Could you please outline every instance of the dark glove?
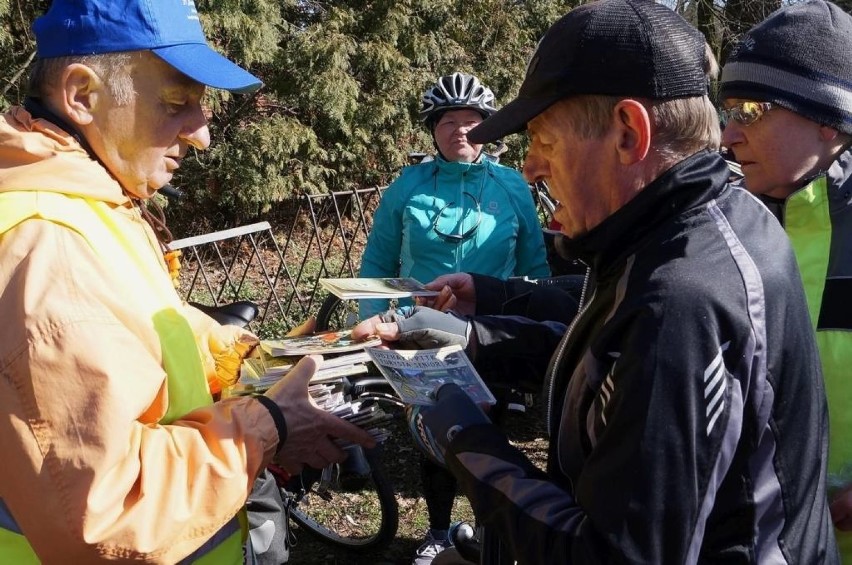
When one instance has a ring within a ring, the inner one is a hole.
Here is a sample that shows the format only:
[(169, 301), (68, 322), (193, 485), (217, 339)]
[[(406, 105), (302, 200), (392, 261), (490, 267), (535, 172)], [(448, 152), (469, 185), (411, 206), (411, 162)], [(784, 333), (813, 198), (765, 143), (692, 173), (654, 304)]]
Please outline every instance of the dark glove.
[(441, 466), (446, 466), (444, 454), (451, 441), (462, 429), (474, 425), (491, 423), (483, 412), (456, 383), (448, 383), (439, 387), (436, 394), (436, 404), (429, 406), (414, 405), (407, 407), (408, 424), (416, 446), (430, 459)]
[(470, 331), (470, 322), (450, 312), (445, 313), (426, 307), (416, 306), (390, 310), (381, 315), (382, 322), (396, 322), (400, 330), (399, 343), (401, 348), (410, 349), (433, 349), (457, 344), (466, 349), (468, 342), (468, 335)]

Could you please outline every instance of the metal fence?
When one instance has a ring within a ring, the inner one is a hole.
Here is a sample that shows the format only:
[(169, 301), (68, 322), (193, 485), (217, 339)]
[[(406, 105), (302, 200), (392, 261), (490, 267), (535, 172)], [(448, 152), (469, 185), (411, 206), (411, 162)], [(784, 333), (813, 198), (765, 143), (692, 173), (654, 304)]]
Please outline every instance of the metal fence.
[(357, 275), (364, 246), (372, 224), (372, 216), (385, 187), (298, 197), (297, 211), (290, 225), (273, 225), (265, 222), (174, 240), (170, 248), (182, 250), (180, 292), (185, 299), (210, 305), (219, 305), (239, 300), (251, 300), (259, 305), (261, 311), (251, 328), (263, 337), (279, 336), (317, 311), (327, 294), (317, 283), (320, 277), (351, 277)]
[[(297, 211), (288, 225), (274, 225), (264, 222), (177, 240), (171, 243), (172, 249), (179, 249), (183, 252), (180, 290), (185, 299), (209, 305), (218, 305), (239, 300), (251, 300), (259, 305), (261, 312), (251, 328), (262, 337), (278, 337), (318, 311), (327, 294), (318, 283), (319, 278), (355, 277), (359, 271), (361, 256), (372, 225), (372, 218), (385, 187), (374, 188), (315, 195), (303, 195), (298, 198)], [(553, 203), (547, 196), (544, 184), (531, 187), (543, 227), (547, 228), (552, 218)]]

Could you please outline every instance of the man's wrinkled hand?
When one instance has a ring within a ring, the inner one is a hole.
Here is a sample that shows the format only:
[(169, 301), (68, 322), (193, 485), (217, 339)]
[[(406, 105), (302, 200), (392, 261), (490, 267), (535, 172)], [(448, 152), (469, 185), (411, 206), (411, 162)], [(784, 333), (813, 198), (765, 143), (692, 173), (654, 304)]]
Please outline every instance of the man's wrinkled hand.
[(386, 341), (397, 341), (400, 347), (406, 349), (427, 349), (438, 348), (453, 345), (459, 345), (463, 348), (467, 347), (471, 330), (471, 325), (467, 320), (452, 313), (446, 313), (424, 307), (417, 306), (390, 310), (379, 316), (382, 321), (373, 324), (374, 333)]
[(406, 412), (410, 431), (417, 447), (432, 461), (442, 466), (446, 466), (445, 454), (451, 442), (462, 429), (475, 425), (491, 423), (486, 415), (459, 386), (453, 383), (441, 385), (436, 392), (436, 403), (431, 406), (408, 406)]
[[(389, 324), (382, 322), (382, 315), (376, 315), (362, 321), (353, 328), (351, 335), (353, 339), (357, 341), (365, 339), (371, 336), (379, 336), (383, 341), (390, 342), (396, 341), (398, 337), (398, 329), (396, 324)], [(382, 326), (380, 334), (379, 332), (379, 326)]]
[(286, 422), (287, 430), (286, 442), (281, 447), (275, 462), (292, 474), (300, 473), (304, 464), (320, 470), (330, 464), (342, 461), (346, 456), (344, 451), (334, 443), (335, 438), (367, 447), (375, 447), (375, 442), (367, 432), (352, 424), (317, 407), (308, 392), (308, 385), (322, 360), (321, 356), (306, 356), (296, 364), (292, 370), (264, 394), (279, 406)]
[(453, 310), (456, 306), (458, 301), (450, 286), (445, 285), (439, 289), (439, 293), (435, 296), (420, 296), (415, 298), (415, 304), (419, 306), (429, 307), (442, 312)]
[(467, 348), (471, 325), (467, 320), (458, 316), (451, 312), (442, 312), (432, 309), (420, 307), (414, 307), (401, 316), (396, 312), (382, 318), (395, 322), (398, 330), (397, 340), (402, 347), (429, 349), (443, 347), (451, 345), (459, 345), (463, 348)]

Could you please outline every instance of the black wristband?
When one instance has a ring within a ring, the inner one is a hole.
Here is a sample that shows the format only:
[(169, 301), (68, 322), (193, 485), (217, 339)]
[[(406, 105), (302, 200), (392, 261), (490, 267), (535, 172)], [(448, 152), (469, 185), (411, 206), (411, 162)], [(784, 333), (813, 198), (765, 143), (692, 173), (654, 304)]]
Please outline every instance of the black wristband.
[(253, 397), (260, 402), (265, 407), (266, 407), (272, 417), (278, 432), (278, 445), (276, 449), (276, 454), (280, 451), (287, 439), (288, 431), (285, 417), (279, 406), (271, 399), (263, 395), (257, 395)]

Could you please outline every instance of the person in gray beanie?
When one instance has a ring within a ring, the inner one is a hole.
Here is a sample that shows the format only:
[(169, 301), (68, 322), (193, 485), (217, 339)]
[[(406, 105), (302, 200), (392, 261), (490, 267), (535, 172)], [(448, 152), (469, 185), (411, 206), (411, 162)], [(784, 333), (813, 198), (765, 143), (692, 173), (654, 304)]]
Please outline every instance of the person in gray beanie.
[(723, 70), (719, 97), (755, 100), (775, 104), (821, 125), (829, 126), (841, 132), (852, 134), (852, 23), (852, 17), (835, 4), (818, 0), (788, 6), (777, 11), (747, 33), (731, 52)]
[(852, 563), (852, 381), (849, 374), (852, 358), (852, 308), (848, 297), (852, 292), (852, 152), (849, 148), (852, 137), (852, 17), (833, 3), (818, 0), (781, 8), (747, 33), (735, 48), (724, 66), (720, 85), (721, 115), (725, 127), (722, 140), (741, 164), (746, 188), (764, 201), (783, 224), (791, 239), (806, 290), (809, 309), (819, 346), (829, 407), (830, 427), (827, 491), (839, 547), (845, 562)]

